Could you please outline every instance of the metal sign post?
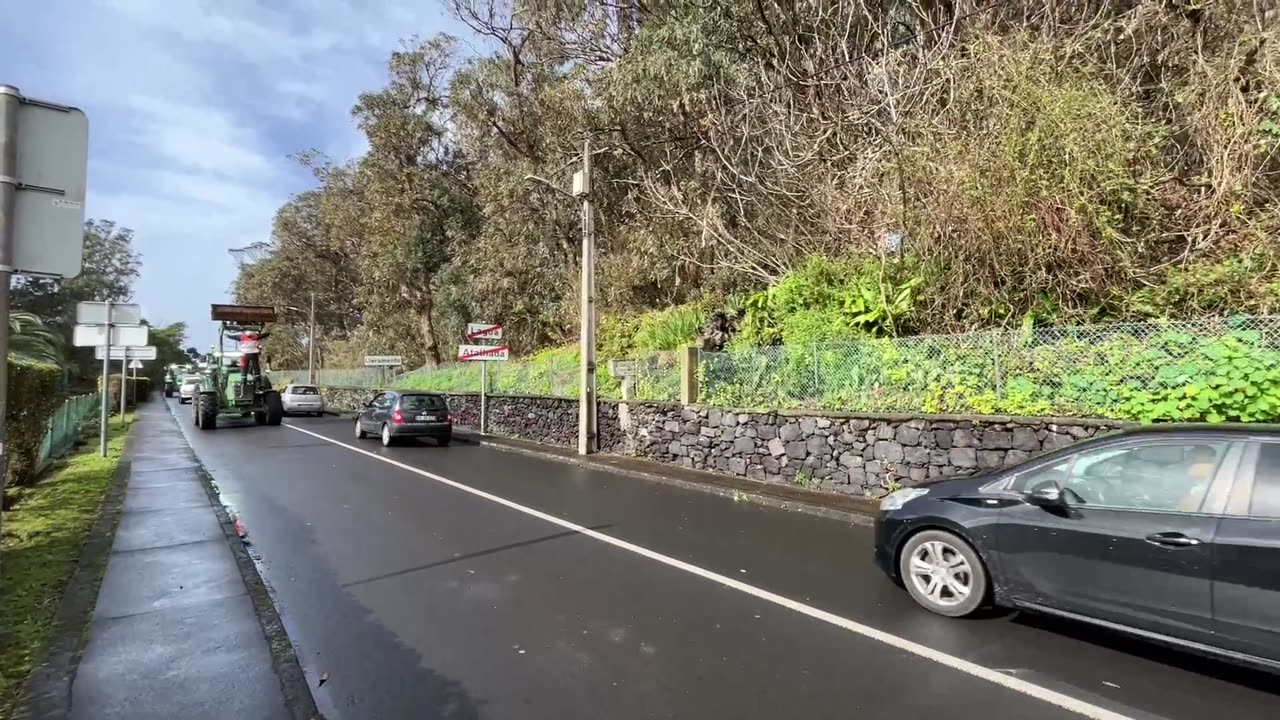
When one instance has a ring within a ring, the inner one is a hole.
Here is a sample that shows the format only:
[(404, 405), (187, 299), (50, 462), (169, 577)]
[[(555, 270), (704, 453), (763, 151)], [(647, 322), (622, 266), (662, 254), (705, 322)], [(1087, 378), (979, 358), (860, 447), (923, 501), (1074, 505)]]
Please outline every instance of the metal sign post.
[(458, 361), (478, 361), (481, 365), (481, 374), (479, 428), (480, 434), (486, 434), (488, 429), (487, 406), (488, 384), (488, 365), (490, 360), (504, 361), (508, 359), (509, 347), (495, 343), (503, 337), (503, 325), (491, 323), (469, 322), (464, 338), (470, 342), (496, 341), (494, 344), (465, 344), (459, 346)]
[(149, 329), (141, 324), (141, 313), (139, 305), (107, 302), (82, 302), (77, 304), (76, 311), (77, 320), (90, 321), (73, 327), (73, 345), (79, 347), (95, 347), (95, 356), (103, 360), (101, 386), (100, 431), (100, 455), (106, 457), (108, 444), (108, 426), (110, 407), (110, 360), (119, 358), (122, 362), (121, 385), (121, 413), (123, 421), (127, 374), (126, 363), (131, 355), (130, 348), (144, 351), (149, 350), (153, 358), (155, 349), (146, 345)]
[(128, 372), (127, 368), (128, 364), (129, 356), (128, 348), (126, 346), (121, 361), (120, 413), (121, 427), (125, 427), (126, 399), (130, 389), (127, 382), (128, 376)]
[(107, 322), (104, 324), (106, 328), (102, 372), (102, 381), (100, 409), (100, 457), (107, 457), (108, 443), (109, 393), (109, 383), (111, 346), (110, 342), (112, 326), (110, 322), (112, 306), (111, 301), (106, 301), (105, 305)]

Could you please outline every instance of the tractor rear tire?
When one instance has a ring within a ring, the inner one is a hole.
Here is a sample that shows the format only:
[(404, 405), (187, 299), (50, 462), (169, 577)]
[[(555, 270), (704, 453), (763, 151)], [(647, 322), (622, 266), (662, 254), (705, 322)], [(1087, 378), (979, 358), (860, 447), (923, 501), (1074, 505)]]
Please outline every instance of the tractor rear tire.
[(279, 393), (275, 390), (264, 393), (265, 415), (265, 420), (268, 425), (277, 426), (281, 424), (284, 412), (282, 402)]
[(199, 401), (198, 407), (199, 421), (199, 426), (201, 430), (212, 430), (216, 428), (217, 420), (217, 400), (213, 397), (201, 395)]
[(255, 411), (253, 415), (256, 425), (262, 426), (267, 424), (267, 416), (265, 411)]

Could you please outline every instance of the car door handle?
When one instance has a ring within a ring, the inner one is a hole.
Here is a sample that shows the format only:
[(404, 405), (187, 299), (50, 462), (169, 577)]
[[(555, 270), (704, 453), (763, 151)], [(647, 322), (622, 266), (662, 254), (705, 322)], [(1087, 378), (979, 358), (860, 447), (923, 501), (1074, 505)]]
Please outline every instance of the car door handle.
[(1187, 536), (1185, 534), (1176, 532), (1164, 532), (1162, 533), (1156, 533), (1146, 536), (1146, 540), (1155, 544), (1172, 547), (1186, 547), (1197, 546), (1203, 542), (1199, 539)]

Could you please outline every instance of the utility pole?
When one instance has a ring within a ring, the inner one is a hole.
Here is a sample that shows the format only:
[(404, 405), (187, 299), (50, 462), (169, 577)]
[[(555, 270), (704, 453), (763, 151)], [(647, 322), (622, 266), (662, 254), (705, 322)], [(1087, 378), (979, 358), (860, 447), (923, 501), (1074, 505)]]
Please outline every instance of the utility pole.
[(595, 252), (593, 214), (591, 195), (591, 151), (589, 135), (583, 142), (583, 166), (581, 171), (575, 175), (573, 186), (574, 195), (580, 198), (582, 203), (582, 250), (581, 273), (579, 422), (578, 453), (583, 456), (595, 452), (597, 440), (596, 361), (595, 279), (594, 274)]
[(309, 384), (316, 384), (316, 374), (315, 363), (316, 359), (315, 346), (315, 306), (316, 298), (315, 293), (313, 290), (310, 294), (309, 329), (309, 339), (308, 343), (309, 359), (309, 363), (308, 380)]
[(18, 182), (17, 176), (17, 126), (21, 95), (17, 88), (0, 84), (0, 316), (0, 354), (5, 362), (5, 368), (0, 373), (0, 498), (7, 478), (7, 463), (8, 457), (6, 441), (7, 399), (7, 362), (9, 345), (10, 283), (12, 273), (15, 225), (14, 217)]

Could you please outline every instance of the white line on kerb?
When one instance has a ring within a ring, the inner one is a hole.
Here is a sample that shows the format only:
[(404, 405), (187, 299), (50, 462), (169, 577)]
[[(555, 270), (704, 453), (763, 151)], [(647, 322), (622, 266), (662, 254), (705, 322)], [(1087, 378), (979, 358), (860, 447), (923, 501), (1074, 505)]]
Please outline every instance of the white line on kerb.
[(523, 505), (464, 484), (290, 424), (285, 425), (289, 428), (479, 497), (661, 563), (827, 623), (1014, 691), (1096, 720), (1133, 720), (1127, 716), (1067, 695), (988, 668), (757, 587)]

